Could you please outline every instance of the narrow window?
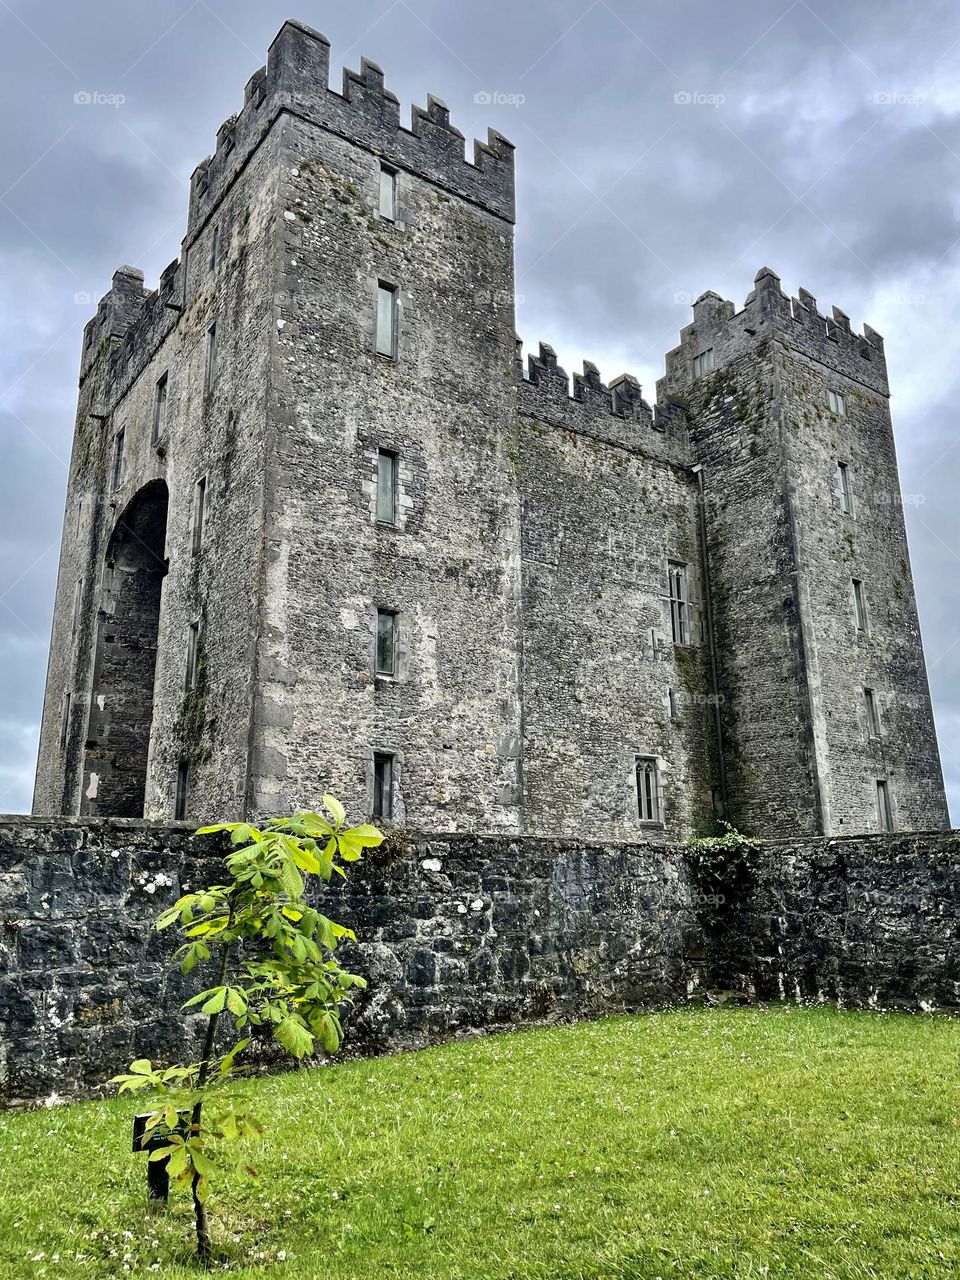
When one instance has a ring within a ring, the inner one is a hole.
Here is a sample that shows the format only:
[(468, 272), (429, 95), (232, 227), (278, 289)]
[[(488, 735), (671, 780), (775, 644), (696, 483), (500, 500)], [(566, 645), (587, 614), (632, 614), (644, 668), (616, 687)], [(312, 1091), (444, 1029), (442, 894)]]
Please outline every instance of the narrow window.
[(714, 360), (714, 352), (712, 348), (709, 348), (694, 357), (693, 366), (694, 377), (698, 378), (712, 371), (715, 367)]
[(188, 794), (189, 764), (187, 760), (183, 759), (178, 763), (174, 812), (174, 820), (183, 820), (186, 814)]
[(82, 498), (79, 498), (77, 505), (76, 528), (75, 533), (79, 535), (82, 525), (82, 520), (84, 504)]
[(639, 819), (644, 822), (658, 822), (662, 821), (657, 761), (652, 758), (637, 756), (636, 761), (636, 781)]
[(857, 631), (864, 634), (867, 630), (867, 618), (865, 596), (863, 582), (857, 579), (851, 579), (851, 594), (854, 623)]
[(215, 383), (217, 372), (217, 325), (215, 321), (208, 329), (207, 333), (205, 379), (205, 388), (207, 392), (211, 391)]
[(191, 691), (196, 688), (197, 678), (199, 627), (199, 622), (191, 622), (188, 629), (184, 684), (185, 691)]
[(379, 177), (379, 213), (381, 218), (392, 221), (396, 219), (396, 197), (397, 175), (395, 171), (381, 165)]
[(689, 588), (687, 566), (676, 562), (668, 562), (668, 576), (673, 644), (684, 645), (689, 643), (690, 630), (689, 621)]
[(841, 416), (846, 416), (845, 398), (843, 394), (833, 389), (829, 389), (827, 394), (828, 406), (831, 411)]
[(165, 371), (156, 384), (152, 443), (155, 445), (162, 440), (166, 432), (167, 399), (168, 387), (168, 375)]
[(112, 490), (119, 488), (123, 480), (124, 470), (124, 444), (125, 432), (122, 427), (114, 437), (113, 452), (111, 471), (111, 486)]
[(377, 614), (376, 654), (376, 674), (392, 676), (396, 675), (396, 631), (397, 615), (393, 612), (378, 609)]
[(396, 489), (397, 455), (389, 451), (380, 449), (378, 453), (377, 466), (377, 498), (376, 517), (378, 522), (392, 525), (396, 524)]
[(845, 514), (853, 514), (853, 505), (850, 470), (848, 464), (842, 461), (838, 461), (837, 468), (837, 493), (840, 510)]
[(215, 270), (219, 263), (220, 259), (220, 228), (219, 224), (215, 224), (212, 230), (210, 247), (209, 268), (211, 271)]
[(878, 704), (873, 689), (865, 687), (863, 691), (866, 716), (867, 734), (868, 738), (879, 738), (881, 734), (881, 729)]
[(76, 634), (79, 628), (81, 614), (84, 579), (81, 577), (76, 580), (74, 593), (72, 615), (72, 634)]
[(894, 828), (889, 787), (887, 780), (877, 780), (876, 786), (877, 790), (877, 811), (880, 830), (886, 832), (892, 832)]
[(378, 354), (396, 359), (396, 312), (397, 308), (396, 287), (379, 281), (377, 293), (376, 334), (376, 350)]
[(72, 700), (72, 694), (68, 692), (64, 694), (62, 709), (61, 727), (60, 738), (60, 746), (61, 752), (65, 748), (68, 738)]
[(394, 801), (394, 755), (376, 752), (374, 756), (374, 778), (373, 817), (388, 819), (393, 817)]
[(205, 508), (206, 477), (202, 477), (196, 481), (194, 492), (194, 499), (191, 523), (191, 543), (193, 556), (198, 555), (202, 547), (204, 530)]
[(669, 687), (668, 692), (668, 703), (670, 720), (679, 720), (679, 712), (677, 696), (675, 689)]

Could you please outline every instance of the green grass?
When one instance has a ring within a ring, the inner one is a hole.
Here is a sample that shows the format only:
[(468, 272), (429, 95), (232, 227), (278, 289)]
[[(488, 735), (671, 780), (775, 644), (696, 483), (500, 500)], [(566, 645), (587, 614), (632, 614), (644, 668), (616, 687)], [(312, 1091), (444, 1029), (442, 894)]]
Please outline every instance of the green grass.
[[(258, 1107), (269, 1133), (253, 1156), (259, 1178), (232, 1177), (209, 1201), (215, 1229), (233, 1275), (363, 1280), (387, 1277), (553, 1280), (674, 1277), (905, 1278), (960, 1274), (960, 1105), (957, 1064), (960, 1022), (945, 1017), (862, 1014), (778, 1006), (764, 1009), (683, 1010), (497, 1036), (404, 1055), (265, 1079), (257, 1085)], [(145, 1211), (144, 1160), (129, 1151), (131, 1101), (112, 1101), (0, 1116), (0, 1276), (192, 1276), (189, 1202), (179, 1192), (166, 1216)]]

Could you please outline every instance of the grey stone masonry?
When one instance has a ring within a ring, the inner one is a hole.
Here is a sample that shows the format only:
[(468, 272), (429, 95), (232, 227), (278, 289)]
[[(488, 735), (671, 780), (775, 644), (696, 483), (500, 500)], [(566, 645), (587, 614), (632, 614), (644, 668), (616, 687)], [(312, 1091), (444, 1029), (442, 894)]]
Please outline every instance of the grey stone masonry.
[(266, 814), (315, 805), (329, 788), (357, 815), (378, 808), (396, 824), (445, 834), (469, 831), (666, 844), (713, 830), (720, 815), (763, 837), (939, 828), (948, 820), (903, 523), (882, 339), (867, 326), (860, 336), (839, 310), (825, 318), (805, 290), (791, 300), (766, 268), (742, 309), (708, 292), (667, 360), (654, 409), (629, 373), (605, 385), (591, 362), (570, 378), (545, 343), (523, 363), (514, 329), (514, 147), (494, 130), (470, 153), (439, 98), (413, 109), (408, 127), (379, 67), (366, 60), (331, 90), (329, 42), (299, 22), (286, 22), (193, 179), (182, 251), (150, 293), (136, 268), (121, 267), (85, 333), (34, 804), (36, 813), (170, 820)]
[[(351, 1052), (372, 1052), (421, 1045), (454, 1033), (552, 1018), (571, 1018), (669, 1003), (686, 994), (684, 939), (695, 924), (684, 860), (654, 847), (449, 835), (417, 838), (379, 851), (351, 867), (348, 881), (321, 891), (321, 908), (356, 930), (360, 943), (343, 959), (370, 981), (370, 989), (348, 1020)], [(198, 988), (168, 964), (173, 937), (155, 932), (154, 918), (185, 889), (222, 878), (219, 843), (191, 836), (190, 828), (123, 820), (36, 821), (0, 818), (0, 1098), (11, 1100), (92, 1091), (137, 1056), (181, 1060), (198, 1052), (203, 1019), (181, 1015), (178, 1006)]]
[[(746, 897), (725, 903), (725, 933), (715, 939), (683, 850), (659, 845), (462, 834), (398, 837), (350, 867), (347, 881), (320, 889), (319, 906), (356, 930), (358, 941), (342, 958), (371, 985), (347, 1016), (347, 1049), (354, 1055), (415, 1047), (451, 1036), (542, 1021), (590, 1017), (699, 1000), (718, 982), (747, 998), (834, 999), (854, 1008), (960, 1008), (960, 832), (808, 839), (765, 846)], [(220, 881), (223, 849), (216, 839), (194, 837), (187, 825), (161, 826), (134, 820), (0, 818), (0, 1099), (7, 1102), (98, 1092), (136, 1056), (183, 1062), (199, 1051), (203, 1019), (179, 1011), (205, 980), (200, 969), (185, 980), (168, 962), (174, 938), (153, 928), (157, 914), (186, 888)], [(268, 1066), (274, 1059), (257, 1045), (255, 1061)]]

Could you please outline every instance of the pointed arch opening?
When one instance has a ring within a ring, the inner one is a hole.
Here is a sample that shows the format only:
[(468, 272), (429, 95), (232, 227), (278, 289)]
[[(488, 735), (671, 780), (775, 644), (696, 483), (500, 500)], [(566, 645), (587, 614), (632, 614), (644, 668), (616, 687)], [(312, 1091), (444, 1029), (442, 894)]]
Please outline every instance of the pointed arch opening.
[(81, 812), (92, 816), (143, 817), (154, 700), (154, 687), (163, 581), (169, 567), (165, 555), (168, 502), (167, 484), (159, 479), (141, 488), (119, 517), (106, 551), (93, 680), (93, 692), (85, 756)]

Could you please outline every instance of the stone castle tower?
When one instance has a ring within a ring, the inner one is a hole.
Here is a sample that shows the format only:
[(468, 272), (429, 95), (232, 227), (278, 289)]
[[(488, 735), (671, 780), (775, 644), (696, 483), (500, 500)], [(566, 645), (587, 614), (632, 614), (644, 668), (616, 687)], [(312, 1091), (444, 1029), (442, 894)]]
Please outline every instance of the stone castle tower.
[(469, 161), (444, 104), (431, 97), (406, 128), (378, 67), (366, 61), (329, 90), (329, 42), (300, 23), (286, 22), (246, 89), (243, 110), (218, 130), (216, 152), (194, 172), (183, 252), (147, 294), (140, 271), (122, 267), (86, 329), (35, 799), (37, 813), (215, 819), (310, 807), (330, 788), (356, 813), (371, 812), (426, 831), (480, 830), (670, 840), (713, 829), (716, 814), (762, 836), (946, 827), (948, 822), (901, 509), (882, 339), (870, 329), (857, 335), (839, 310), (826, 319), (806, 291), (790, 299), (767, 268), (741, 310), (707, 292), (667, 361), (654, 412), (627, 374), (606, 387), (590, 364), (570, 382), (547, 345), (522, 368), (514, 328), (514, 151), (493, 131)]

